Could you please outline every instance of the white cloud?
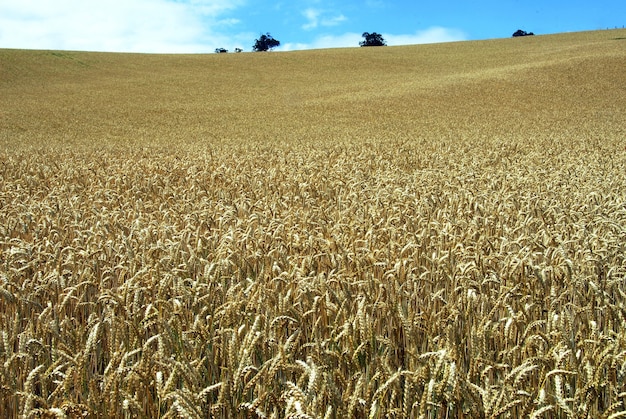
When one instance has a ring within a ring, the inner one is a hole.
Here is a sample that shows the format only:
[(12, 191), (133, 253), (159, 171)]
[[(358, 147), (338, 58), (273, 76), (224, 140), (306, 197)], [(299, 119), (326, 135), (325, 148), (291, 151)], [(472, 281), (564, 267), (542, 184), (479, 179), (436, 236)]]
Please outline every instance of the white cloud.
[[(381, 34), (389, 46), (433, 43), (459, 41), (467, 39), (466, 35), (462, 31), (449, 28), (437, 27), (433, 27), (413, 34)], [(338, 35), (323, 35), (316, 38), (311, 43), (285, 43), (276, 49), (282, 51), (310, 49), (337, 48), (350, 47), (359, 47), (359, 42), (363, 41), (362, 33), (345, 33)]]
[(338, 25), (342, 22), (346, 21), (348, 19), (342, 14), (340, 15), (339, 15), (324, 19), (321, 21), (322, 26), (334, 26)]
[(341, 48), (344, 47), (358, 47), (359, 43), (362, 39), (362, 34), (354, 33), (346, 33), (339, 35), (323, 35), (316, 38), (310, 43), (286, 43), (280, 46), (277, 50), (284, 51), (310, 49)]
[(327, 27), (339, 25), (342, 22), (346, 21), (348, 19), (342, 14), (328, 17), (322, 16), (326, 13), (322, 10), (311, 8), (303, 10), (302, 14), (307, 20), (308, 22), (302, 26), (303, 29), (308, 30), (314, 29), (319, 26), (323, 26)]
[(244, 0), (225, 1), (219, 0), (119, 0), (97, 1), (71, 0), (22, 0), (18, 2), (3, 2), (0, 6), (0, 47), (8, 48), (82, 50), (128, 52), (206, 52), (208, 48), (226, 45), (240, 40), (220, 35), (219, 30), (237, 23), (236, 19), (221, 19), (222, 15), (242, 5)]
[(398, 45), (427, 44), (430, 43), (449, 42), (465, 40), (467, 39), (466, 34), (459, 30), (450, 28), (438, 27), (432, 27), (425, 30), (419, 31), (413, 34), (402, 34), (398, 35), (390, 34), (383, 34), (383, 36), (389, 46)]
[(305, 9), (302, 13), (305, 18), (309, 21), (305, 24), (301, 27), (306, 30), (307, 30), (315, 28), (318, 26), (318, 19), (320, 12), (320, 11), (315, 9), (309, 8), (310, 9)]

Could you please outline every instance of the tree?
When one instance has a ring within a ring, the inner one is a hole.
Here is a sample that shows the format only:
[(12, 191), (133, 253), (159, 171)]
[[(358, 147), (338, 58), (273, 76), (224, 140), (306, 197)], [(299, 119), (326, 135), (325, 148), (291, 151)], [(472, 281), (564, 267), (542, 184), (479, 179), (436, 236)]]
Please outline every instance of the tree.
[(383, 37), (379, 34), (375, 32), (371, 33), (365, 32), (361, 36), (366, 39), (358, 44), (363, 47), (370, 46), (386, 46), (386, 43)]
[(520, 29), (519, 29), (511, 36), (515, 37), (526, 36), (532, 36), (535, 34), (532, 32), (527, 32)]
[(267, 51), (279, 46), (280, 42), (271, 36), (269, 32), (261, 35), (259, 39), (255, 40), (255, 43), (253, 47), (253, 51), (257, 51), (258, 52), (263, 51)]

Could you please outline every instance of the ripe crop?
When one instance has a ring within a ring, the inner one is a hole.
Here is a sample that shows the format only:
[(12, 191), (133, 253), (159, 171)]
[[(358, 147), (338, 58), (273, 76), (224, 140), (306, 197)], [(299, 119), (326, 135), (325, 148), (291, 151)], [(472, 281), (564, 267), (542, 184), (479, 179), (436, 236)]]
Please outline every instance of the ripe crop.
[(13, 417), (583, 417), (621, 417), (626, 397), (626, 186), (624, 57), (618, 30), (544, 37), (380, 49), (173, 57), (114, 54), (1, 51), (0, 198), (0, 416)]

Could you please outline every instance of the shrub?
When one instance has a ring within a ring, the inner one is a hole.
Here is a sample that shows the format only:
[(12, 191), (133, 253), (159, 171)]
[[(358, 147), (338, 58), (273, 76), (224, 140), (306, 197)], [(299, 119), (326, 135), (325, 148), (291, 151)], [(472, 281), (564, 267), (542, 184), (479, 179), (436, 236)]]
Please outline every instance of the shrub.
[(532, 32), (527, 32), (520, 29), (519, 29), (511, 36), (515, 37), (528, 36), (532, 36), (535, 34)]

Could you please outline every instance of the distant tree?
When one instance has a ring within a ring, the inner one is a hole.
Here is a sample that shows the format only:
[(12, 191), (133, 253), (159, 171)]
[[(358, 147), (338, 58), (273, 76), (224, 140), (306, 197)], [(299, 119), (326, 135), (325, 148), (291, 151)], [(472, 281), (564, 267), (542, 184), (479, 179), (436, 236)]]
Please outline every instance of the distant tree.
[(227, 49), (223, 48), (216, 48), (215, 51), (217, 53), (227, 53), (228, 51)]
[(362, 41), (358, 44), (362, 47), (373, 46), (386, 46), (386, 42), (383, 37), (379, 34), (375, 32), (371, 33), (365, 32), (361, 35), (364, 39), (364, 41)]
[(270, 50), (280, 45), (280, 41), (277, 40), (270, 35), (270, 33), (266, 33), (261, 35), (259, 39), (255, 40), (255, 43), (253, 47), (253, 51), (259, 52), (266, 51)]
[(527, 32), (520, 29), (519, 29), (511, 36), (515, 37), (526, 36), (532, 36), (535, 34), (532, 32)]

